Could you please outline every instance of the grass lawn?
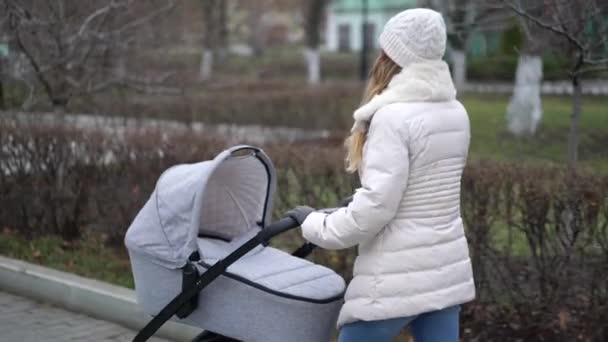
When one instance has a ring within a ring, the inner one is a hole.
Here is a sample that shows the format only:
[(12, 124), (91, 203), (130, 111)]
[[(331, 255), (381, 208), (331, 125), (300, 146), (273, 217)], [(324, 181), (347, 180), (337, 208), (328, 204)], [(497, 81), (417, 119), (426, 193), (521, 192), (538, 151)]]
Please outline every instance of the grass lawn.
[[(134, 284), (126, 251), (122, 248), (106, 247), (99, 236), (87, 235), (77, 243), (69, 244), (56, 237), (47, 236), (35, 238), (28, 240), (13, 232), (6, 229), (0, 232), (0, 254), (6, 256), (91, 278), (134, 289)], [(396, 341), (402, 342), (412, 342), (403, 332)]]
[[(130, 101), (146, 104), (133, 109), (127, 104), (126, 109), (121, 111), (122, 115), (141, 117), (145, 116), (188, 121), (194, 120), (210, 123), (253, 124), (268, 126), (288, 126), (309, 129), (327, 129), (335, 131), (339, 135), (345, 135), (352, 122), (352, 113), (356, 108), (360, 91), (351, 83), (344, 92), (334, 85), (303, 94), (296, 89), (277, 90), (275, 85), (270, 89), (258, 89), (254, 84), (252, 89), (232, 88), (219, 92), (202, 88), (189, 91), (187, 98), (143, 95), (125, 96)], [(507, 95), (464, 94), (460, 98), (470, 114), (472, 132), (471, 157), (539, 163), (565, 164), (567, 155), (567, 144), (571, 107), (571, 98), (567, 96), (543, 96), (543, 117), (536, 135), (532, 137), (514, 137), (507, 132), (505, 114), (509, 99)], [(608, 97), (587, 97), (583, 98), (583, 111), (580, 124), (580, 138), (579, 153), (580, 165), (600, 171), (608, 171), (608, 114)]]
[[(484, 96), (467, 94), (461, 99), (470, 114), (472, 135), (471, 148), (471, 157), (538, 163), (564, 164), (567, 159), (567, 139), (571, 109), (571, 101), (569, 97), (547, 96), (543, 97), (543, 104), (544, 116), (536, 136), (528, 138), (517, 138), (507, 134), (505, 126), (505, 112), (508, 101), (507, 96)], [(608, 99), (600, 97), (586, 97), (584, 101), (583, 114), (581, 119), (580, 162), (581, 166), (604, 172), (608, 171), (608, 105)]]
[(77, 242), (67, 243), (58, 237), (50, 236), (36, 237), (30, 240), (5, 228), (0, 234), (0, 254), (9, 257), (14, 258), (56, 269), (130, 288), (134, 286), (127, 254), (125, 248), (117, 248), (107, 247), (99, 236), (87, 235)]

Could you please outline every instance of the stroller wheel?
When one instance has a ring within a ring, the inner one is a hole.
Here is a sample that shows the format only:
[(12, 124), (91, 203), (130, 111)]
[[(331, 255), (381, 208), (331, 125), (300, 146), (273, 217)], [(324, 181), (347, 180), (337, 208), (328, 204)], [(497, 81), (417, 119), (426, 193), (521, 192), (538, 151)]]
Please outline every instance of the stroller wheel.
[(208, 331), (204, 331), (193, 340), (191, 341), (194, 342), (241, 342), (238, 340), (234, 339), (221, 335)]

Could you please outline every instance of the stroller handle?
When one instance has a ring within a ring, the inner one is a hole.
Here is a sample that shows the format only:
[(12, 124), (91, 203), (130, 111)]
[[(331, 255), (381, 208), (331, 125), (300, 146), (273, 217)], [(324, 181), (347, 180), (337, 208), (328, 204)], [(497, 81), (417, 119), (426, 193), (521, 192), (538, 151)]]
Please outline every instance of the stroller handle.
[(272, 223), (268, 226), (258, 233), (258, 237), (265, 243), (268, 243), (272, 238), (285, 232), (298, 227), (299, 226), (298, 222), (291, 217), (287, 216), (282, 218), (279, 220)]
[(247, 150), (257, 153), (261, 152), (261, 149), (253, 146), (247, 145), (236, 145), (238, 146), (234, 146), (228, 149), (228, 152), (232, 155), (234, 155), (239, 152)]
[[(274, 237), (290, 230), (299, 227), (298, 222), (291, 217), (286, 216), (264, 228), (263, 230), (258, 233), (256, 237), (261, 243), (266, 244)], [(292, 255), (303, 258), (310, 254), (315, 247), (317, 246), (307, 241), (306, 243), (296, 250)], [(341, 200), (337, 208), (322, 209), (320, 212), (331, 213), (339, 208), (347, 206), (351, 202), (353, 197), (351, 196)], [(246, 149), (250, 148), (246, 146), (238, 148), (242, 149)]]

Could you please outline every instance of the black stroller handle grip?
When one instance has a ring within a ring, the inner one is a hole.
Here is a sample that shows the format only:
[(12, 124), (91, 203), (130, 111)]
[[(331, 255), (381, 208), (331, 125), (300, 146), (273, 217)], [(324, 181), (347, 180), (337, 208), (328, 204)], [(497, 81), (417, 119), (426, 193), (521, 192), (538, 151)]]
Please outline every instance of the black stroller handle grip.
[(258, 237), (265, 243), (267, 243), (274, 237), (292, 229), (299, 227), (298, 222), (291, 217), (288, 216), (274, 222), (260, 231), (260, 233), (258, 233)]
[(317, 247), (316, 245), (310, 242), (305, 242), (305, 243), (301, 245), (298, 249), (294, 251), (291, 255), (300, 258), (305, 258), (311, 254)]

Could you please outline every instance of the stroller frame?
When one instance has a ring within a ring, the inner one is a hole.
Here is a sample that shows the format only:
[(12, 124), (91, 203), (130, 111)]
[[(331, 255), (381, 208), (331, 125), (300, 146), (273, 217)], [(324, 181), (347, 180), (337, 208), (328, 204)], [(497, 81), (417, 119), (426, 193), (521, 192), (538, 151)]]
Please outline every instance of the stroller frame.
[[(183, 307), (202, 290), (226, 271), (228, 267), (257, 246), (262, 245), (267, 245), (273, 237), (300, 226), (292, 217), (285, 217), (265, 228), (223, 259), (218, 261), (205, 272), (201, 274), (192, 285), (187, 287), (161, 310), (134, 338), (132, 342), (142, 342), (146, 341), (167, 321)], [(219, 334), (209, 332), (204, 332), (193, 341), (200, 342), (221, 342), (238, 341)], [(311, 253), (316, 246), (310, 243), (305, 243), (291, 255), (298, 257), (305, 257)], [(197, 262), (197, 255), (193, 255), (189, 262)]]

